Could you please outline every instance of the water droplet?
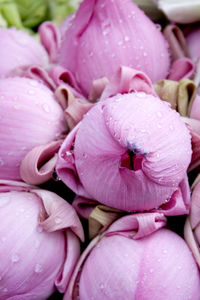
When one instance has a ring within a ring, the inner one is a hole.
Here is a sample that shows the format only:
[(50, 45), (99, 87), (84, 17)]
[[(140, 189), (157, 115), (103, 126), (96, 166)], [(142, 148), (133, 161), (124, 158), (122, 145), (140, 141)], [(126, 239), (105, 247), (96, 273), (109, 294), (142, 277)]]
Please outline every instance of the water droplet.
[(34, 270), (36, 273), (41, 273), (42, 272), (42, 268), (41, 264), (36, 264)]
[(28, 94), (31, 95), (35, 94), (35, 91), (33, 90), (28, 90)]
[(165, 248), (163, 251), (164, 254), (167, 254), (167, 250)]
[(37, 232), (39, 232), (39, 233), (43, 232), (43, 228), (39, 225), (37, 228)]
[(3, 292), (7, 293), (5, 292), (8, 292), (8, 290), (9, 289), (5, 288), (4, 287)]
[(59, 217), (57, 217), (56, 216), (55, 221), (56, 224), (60, 224), (62, 221), (63, 220)]
[(30, 83), (31, 86), (36, 87), (38, 84), (38, 82), (33, 80), (31, 80)]
[(123, 20), (121, 19), (120, 18), (118, 22), (121, 24), (123, 23)]
[(153, 273), (154, 271), (154, 269), (152, 267), (150, 270), (150, 273)]
[(164, 53), (161, 53), (160, 56), (163, 57), (164, 57)]
[(3, 166), (4, 164), (4, 162), (2, 158), (0, 158), (0, 166)]
[(128, 253), (125, 253), (124, 256), (127, 257), (129, 256)]
[(182, 266), (178, 266), (178, 269), (181, 270), (182, 268)]
[(145, 129), (141, 129), (142, 134), (143, 133), (146, 133), (146, 130)]
[(2, 94), (0, 97), (0, 100), (3, 100), (4, 98), (4, 96)]
[(103, 36), (104, 35), (105, 36), (109, 34), (110, 30), (110, 28), (108, 27), (106, 28), (102, 31)]
[(138, 92), (137, 95), (137, 97), (142, 98), (146, 97), (146, 93), (142, 92)]
[(157, 112), (157, 116), (160, 117), (162, 117), (162, 113), (161, 112)]
[(91, 57), (95, 54), (92, 52), (93, 51), (89, 52), (89, 57)]
[(103, 290), (104, 288), (104, 284), (102, 282), (100, 285), (100, 289)]
[(115, 58), (116, 55), (114, 54), (116, 53), (112, 53), (111, 56), (113, 58)]
[(67, 151), (65, 152), (66, 156), (71, 156), (72, 154), (72, 152), (71, 151)]
[(119, 41), (118, 44), (120, 47), (123, 43), (123, 41)]
[(144, 51), (143, 56), (146, 57), (147, 55), (146, 51), (145, 53)]
[(14, 262), (14, 263), (19, 261), (19, 255), (16, 253), (14, 253), (11, 258), (11, 261)]
[(14, 106), (13, 106), (15, 110), (19, 110), (20, 106), (19, 104), (14, 104)]
[(177, 285), (177, 289), (180, 289), (181, 288), (180, 285)]
[(47, 103), (44, 103), (42, 106), (43, 110), (46, 112), (50, 112), (50, 109)]
[(126, 42), (130, 41), (130, 40), (129, 36), (125, 36), (124, 39)]

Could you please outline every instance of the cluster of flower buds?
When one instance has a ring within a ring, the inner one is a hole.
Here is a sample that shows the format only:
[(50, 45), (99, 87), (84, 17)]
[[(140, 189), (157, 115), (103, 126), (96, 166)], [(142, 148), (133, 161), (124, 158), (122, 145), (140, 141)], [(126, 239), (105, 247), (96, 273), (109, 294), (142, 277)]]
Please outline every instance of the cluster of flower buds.
[(105, 0), (61, 1), (19, 1), (3, 1), (0, 5), (0, 205), (1, 224), (0, 229), (0, 300), (42, 300), (53, 299), (76, 300), (200, 300), (200, 173), (200, 60), (199, 39), (200, 33), (198, 9), (199, 5), (185, 1), (159, 1)]

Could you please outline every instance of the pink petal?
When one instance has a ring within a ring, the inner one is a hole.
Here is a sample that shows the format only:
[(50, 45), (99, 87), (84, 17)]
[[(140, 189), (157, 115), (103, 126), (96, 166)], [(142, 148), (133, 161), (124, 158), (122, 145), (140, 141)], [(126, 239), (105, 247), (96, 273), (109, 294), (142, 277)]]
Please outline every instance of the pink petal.
[(36, 41), (34, 37), (30, 36), (29, 34), (19, 30), (13, 27), (8, 29), (6, 28), (0, 28), (0, 42), (1, 40), (0, 49), (0, 55), (1, 59), (0, 68), (0, 77), (6, 76), (14, 69), (20, 66), (32, 65), (36, 65), (46, 67), (48, 63), (48, 56), (45, 50), (41, 44)]
[(56, 163), (57, 159), (57, 155), (55, 155), (58, 151), (61, 145), (62, 141), (56, 141), (46, 145), (40, 146), (34, 148), (29, 152), (27, 154), (23, 160), (20, 166), (20, 173), (21, 177), (26, 183), (38, 185), (43, 183), (51, 179)]
[(172, 80), (178, 81), (184, 78), (191, 78), (195, 71), (195, 65), (191, 59), (184, 57), (185, 58), (180, 58), (174, 61), (171, 67), (170, 72), (167, 79)]
[(85, 96), (89, 95), (94, 80), (104, 77), (110, 78), (121, 66), (127, 66), (145, 72), (151, 79), (154, 82), (167, 76), (169, 65), (169, 57), (167, 44), (162, 34), (155, 25), (132, 1), (124, 0), (107, 1), (103, 3), (99, 0), (87, 0), (82, 2), (70, 26), (65, 32), (62, 45), (59, 59), (59, 63), (73, 73), (77, 82)]
[(133, 91), (142, 92), (144, 92), (148, 94), (156, 95), (155, 90), (154, 92), (153, 86), (149, 78), (142, 72), (133, 69), (128, 67), (123, 66), (122, 65), (116, 73), (116, 74), (107, 85), (104, 90), (101, 97), (101, 100), (104, 100), (117, 94), (120, 93), (120, 94), (129, 93)]
[(42, 45), (44, 46), (48, 53), (50, 58), (50, 60), (52, 63), (56, 63), (57, 61), (58, 51), (60, 50), (61, 38), (61, 34), (59, 28), (53, 23), (49, 21), (47, 22), (43, 22), (40, 26), (38, 30), (38, 34), (39, 33)]

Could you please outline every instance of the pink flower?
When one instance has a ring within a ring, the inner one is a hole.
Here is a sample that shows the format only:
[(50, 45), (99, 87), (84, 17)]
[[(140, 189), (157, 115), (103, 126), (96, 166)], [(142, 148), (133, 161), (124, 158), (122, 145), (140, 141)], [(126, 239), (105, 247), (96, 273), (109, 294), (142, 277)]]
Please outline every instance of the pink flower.
[(46, 67), (48, 63), (48, 56), (45, 50), (42, 45), (38, 43), (35, 39), (28, 34), (14, 28), (5, 29), (1, 28), (0, 31), (0, 58), (1, 56), (0, 65), (0, 77), (6, 76), (14, 69), (20, 66), (31, 65), (33, 64)]
[(0, 300), (11, 299), (19, 300), (26, 299), (47, 299), (56, 288), (61, 292), (65, 291), (75, 265), (80, 253), (79, 236), (83, 241), (83, 230), (80, 222), (72, 206), (57, 195), (51, 192), (16, 182), (0, 180), (0, 213), (1, 221), (0, 236), (1, 244), (0, 251), (1, 263), (0, 267), (1, 289)]
[(158, 229), (164, 226), (166, 221), (162, 214), (139, 214), (123, 217), (115, 222), (110, 227), (103, 235), (100, 235), (91, 242), (82, 255), (78, 262), (65, 295), (64, 300), (113, 299), (118, 300), (125, 299), (130, 300), (135, 299), (158, 300), (162, 299), (164, 300), (189, 299), (198, 300), (200, 291), (200, 280), (198, 268), (192, 255), (183, 239), (168, 229)]
[(52, 92), (45, 86), (37, 81), (25, 78), (19, 78), (6, 78), (0, 80), (0, 138), (1, 142), (0, 153), (0, 178), (18, 180), (20, 179), (19, 168), (21, 162), (27, 153), (35, 147), (40, 145), (44, 145), (58, 139), (61, 134), (67, 129), (62, 109), (56, 100)]
[(69, 70), (74, 76), (85, 95), (89, 95), (93, 80), (103, 77), (110, 77), (120, 66), (125, 65), (145, 72), (150, 77), (153, 82), (166, 77), (169, 69), (169, 56), (167, 43), (162, 34), (147, 16), (130, 0), (109, 0), (105, 1), (95, 0), (85, 0), (80, 6), (74, 19), (70, 20), (71, 24), (65, 32), (65, 36), (61, 47), (60, 56), (58, 60), (60, 64)]
[[(94, 105), (79, 124), (67, 137), (60, 148), (57, 169), (58, 176), (78, 195), (95, 200), (108, 206), (127, 211), (148, 210), (158, 207), (169, 200), (174, 192), (178, 190), (181, 182), (186, 176), (186, 171), (191, 159), (191, 138), (188, 130), (177, 112), (171, 109), (168, 103), (162, 101), (154, 95), (145, 93), (146, 90), (150, 93), (149, 82), (141, 79), (145, 75), (139, 72), (132, 82), (132, 91), (138, 88), (144, 92), (131, 92), (110, 97), (108, 95), (117, 93), (116, 85), (111, 83), (101, 96), (106, 98)], [(128, 82), (121, 80), (118, 85), (125, 91), (125, 85), (129, 86)]]

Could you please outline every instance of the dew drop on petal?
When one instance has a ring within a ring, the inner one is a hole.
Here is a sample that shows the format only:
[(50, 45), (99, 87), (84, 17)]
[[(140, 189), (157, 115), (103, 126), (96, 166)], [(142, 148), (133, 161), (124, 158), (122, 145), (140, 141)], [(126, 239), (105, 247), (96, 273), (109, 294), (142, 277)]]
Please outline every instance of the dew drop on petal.
[(34, 87), (38, 85), (38, 82), (33, 80), (34, 81), (30, 81), (30, 85)]
[(50, 112), (50, 109), (47, 103), (44, 103), (42, 106), (43, 110), (46, 112)]
[(36, 264), (34, 269), (35, 273), (41, 273), (42, 272), (42, 268), (41, 264)]
[(129, 36), (125, 36), (124, 39), (126, 42), (130, 41), (130, 40)]
[(158, 111), (157, 114), (158, 117), (162, 117), (162, 113)]
[(66, 156), (71, 156), (72, 154), (72, 152), (70, 151), (66, 151), (65, 155), (66, 153)]
[(62, 219), (58, 217), (55, 218), (55, 223), (58, 224), (60, 224), (62, 221)]
[(16, 253), (14, 253), (11, 258), (11, 260), (14, 264), (15, 263), (19, 261), (19, 255)]
[(43, 232), (43, 228), (40, 226), (37, 227), (37, 232), (39, 232), (39, 233)]
[(28, 90), (28, 94), (31, 95), (35, 94), (35, 91), (33, 90)]
[(162, 128), (162, 126), (159, 122), (157, 125), (158, 128)]
[(154, 271), (154, 269), (152, 267), (150, 270), (150, 273), (153, 273)]

